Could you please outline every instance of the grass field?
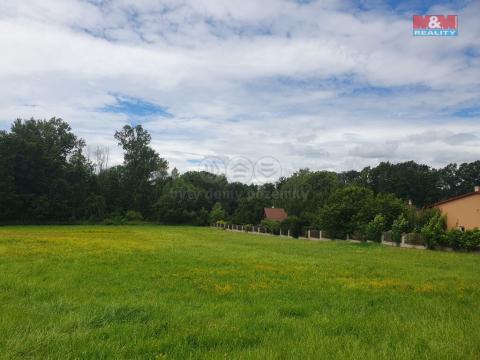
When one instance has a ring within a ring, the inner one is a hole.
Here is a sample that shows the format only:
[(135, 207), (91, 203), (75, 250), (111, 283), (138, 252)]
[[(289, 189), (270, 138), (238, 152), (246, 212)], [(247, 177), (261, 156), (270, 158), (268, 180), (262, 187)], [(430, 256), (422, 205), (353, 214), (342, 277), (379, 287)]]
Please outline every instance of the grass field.
[(480, 359), (480, 255), (412, 250), (343, 242), (312, 242), (227, 232), (208, 228), (140, 226), (111, 227), (89, 226), (57, 227), (0, 227), (0, 357), (10, 359), (40, 358), (65, 359), (141, 358), (152, 359), (174, 358), (263, 359), (353, 358), (370, 359)]

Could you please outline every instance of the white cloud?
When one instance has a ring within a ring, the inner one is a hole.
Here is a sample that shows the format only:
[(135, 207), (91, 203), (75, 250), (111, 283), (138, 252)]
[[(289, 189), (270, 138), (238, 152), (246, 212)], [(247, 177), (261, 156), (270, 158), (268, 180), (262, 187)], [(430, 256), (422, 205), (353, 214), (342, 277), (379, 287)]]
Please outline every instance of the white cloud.
[[(480, 3), (473, 2), (459, 11), (438, 7), (438, 13), (460, 13), (461, 32), (457, 38), (414, 38), (411, 34), (411, 13), (382, 10), (360, 11), (353, 6), (353, 1), (317, 1), (302, 5), (291, 1), (209, 1), (205, 0), (131, 1), (31, 0), (19, 1), (7, 0), (0, 3), (0, 126), (4, 128), (15, 118), (62, 116), (92, 145), (105, 142), (114, 147), (113, 132), (128, 121), (128, 114), (104, 112), (106, 106), (115, 104), (117, 94), (141, 99), (169, 109), (174, 118), (149, 117), (144, 126), (152, 132), (155, 147), (175, 166), (185, 170), (193, 165), (187, 161), (208, 155), (260, 157), (270, 155), (280, 160), (285, 168), (292, 170), (303, 167), (337, 169), (358, 168), (383, 160), (399, 161), (412, 159), (438, 166), (450, 161), (465, 161), (480, 157), (475, 139), (480, 135), (480, 126), (475, 116), (462, 119), (454, 115), (459, 109), (480, 107), (480, 58), (468, 54), (480, 53), (479, 24), (474, 15), (480, 12)], [(121, 160), (120, 152), (114, 148), (111, 159)]]

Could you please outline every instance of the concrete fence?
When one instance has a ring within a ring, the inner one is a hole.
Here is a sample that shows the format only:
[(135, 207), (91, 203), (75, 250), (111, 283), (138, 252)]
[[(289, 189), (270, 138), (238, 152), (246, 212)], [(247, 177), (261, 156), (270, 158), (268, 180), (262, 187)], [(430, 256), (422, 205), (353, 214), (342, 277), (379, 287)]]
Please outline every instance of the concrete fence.
[[(383, 245), (400, 247), (404, 248), (427, 249), (423, 238), (420, 234), (414, 233), (403, 234), (399, 243), (393, 241), (393, 237), (391, 231), (387, 231), (382, 234), (381, 241)], [(252, 233), (272, 236), (291, 237), (290, 231), (284, 232), (280, 231), (271, 233), (266, 227), (260, 226), (225, 224), (220, 224), (218, 223), (211, 226), (213, 227), (230, 231), (234, 231)], [(303, 239), (315, 241), (325, 241), (334, 240), (334, 237), (330, 236), (326, 231), (315, 229), (305, 229), (300, 234), (299, 239)], [(368, 240), (362, 236), (357, 234), (347, 235), (345, 240), (353, 242), (364, 242)]]
[[(265, 235), (285, 237), (292, 237), (289, 229), (287, 232), (280, 230), (272, 232), (267, 228), (262, 226), (243, 225), (225, 224), (220, 224), (218, 223), (211, 226), (213, 227), (230, 231), (234, 231), (251, 233)], [(315, 241), (324, 241), (333, 240), (334, 238), (330, 236), (327, 232), (321, 230), (315, 229), (303, 229), (299, 236), (299, 239), (303, 239)], [(347, 236), (347, 240), (355, 241)]]
[(382, 235), (381, 243), (385, 245), (392, 246), (396, 246), (406, 248), (426, 249), (427, 248), (424, 240), (421, 234), (415, 233), (410, 233), (402, 234), (400, 242), (396, 242), (393, 240), (393, 236), (391, 231), (386, 231)]

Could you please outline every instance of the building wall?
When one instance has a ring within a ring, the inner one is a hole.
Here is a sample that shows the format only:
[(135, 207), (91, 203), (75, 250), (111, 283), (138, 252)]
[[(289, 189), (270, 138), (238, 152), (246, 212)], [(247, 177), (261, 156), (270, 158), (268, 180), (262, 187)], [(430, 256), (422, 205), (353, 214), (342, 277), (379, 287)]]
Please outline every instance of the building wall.
[(463, 227), (467, 230), (476, 228), (480, 228), (480, 193), (466, 197), (437, 205), (436, 207), (440, 209), (442, 213), (447, 215), (447, 225), (448, 229)]

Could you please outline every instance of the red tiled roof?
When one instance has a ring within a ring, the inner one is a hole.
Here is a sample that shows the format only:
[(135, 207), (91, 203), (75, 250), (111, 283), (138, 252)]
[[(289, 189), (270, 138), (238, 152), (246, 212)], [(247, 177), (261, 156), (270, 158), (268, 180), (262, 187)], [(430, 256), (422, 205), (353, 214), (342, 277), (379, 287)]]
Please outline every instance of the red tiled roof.
[(468, 197), (475, 195), (480, 195), (480, 192), (476, 191), (474, 192), (472, 192), (465, 194), (457, 196), (447, 199), (441, 201), (430, 205), (428, 207), (430, 208), (446, 203), (458, 200), (463, 198)]
[(280, 221), (280, 222), (284, 220), (288, 217), (288, 215), (283, 208), (264, 208), (264, 212), (265, 218), (271, 220)]

